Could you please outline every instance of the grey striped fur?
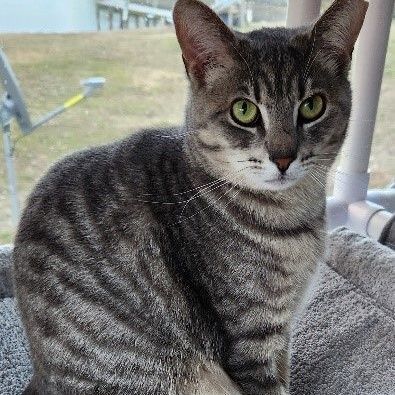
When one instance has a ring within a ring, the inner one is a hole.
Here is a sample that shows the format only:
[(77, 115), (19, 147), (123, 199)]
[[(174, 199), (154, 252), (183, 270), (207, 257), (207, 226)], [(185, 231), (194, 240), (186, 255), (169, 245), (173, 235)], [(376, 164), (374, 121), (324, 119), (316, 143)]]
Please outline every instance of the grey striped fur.
[[(35, 374), (24, 394), (181, 394), (185, 395), (266, 394), (273, 395), (288, 394), (289, 381), (288, 362), (290, 329), (293, 317), (325, 245), (325, 177), (343, 142), (351, 109), (351, 93), (347, 78), (352, 49), (367, 9), (363, 0), (338, 0), (314, 26), (295, 30), (265, 29), (244, 34), (231, 32), (208, 7), (195, 0), (178, 0), (174, 13), (176, 29), (190, 82), (190, 93), (184, 127), (164, 130), (146, 130), (119, 142), (74, 154), (58, 162), (38, 184), (30, 197), (19, 226), (14, 252), (16, 294), (29, 340)], [(257, 104), (261, 114), (259, 123), (253, 128), (238, 127), (229, 117), (230, 104), (237, 97), (247, 98)], [(327, 108), (321, 119), (307, 126), (298, 122), (295, 112), (302, 99), (318, 91), (327, 99)], [(292, 154), (297, 155), (285, 175), (281, 175), (270, 158)]]

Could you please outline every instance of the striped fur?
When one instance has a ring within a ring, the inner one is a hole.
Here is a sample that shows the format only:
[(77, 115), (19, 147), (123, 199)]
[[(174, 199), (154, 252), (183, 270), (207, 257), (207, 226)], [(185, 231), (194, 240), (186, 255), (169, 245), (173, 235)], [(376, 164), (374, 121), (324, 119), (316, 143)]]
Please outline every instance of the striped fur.
[[(343, 67), (325, 71), (324, 64), (311, 65), (312, 29), (293, 30), (278, 29), (231, 35), (208, 8), (195, 0), (179, 0), (174, 11), (181, 47), (185, 52), (185, 26), (193, 26), (195, 34), (202, 34), (197, 25), (209, 24), (214, 42), (219, 36), (220, 56), (229, 51), (224, 67), (231, 67), (234, 73), (220, 72), (221, 57), (208, 70), (206, 62), (190, 68), (188, 63), (195, 52), (187, 52), (186, 66), (191, 83), (191, 93), (184, 126), (176, 129), (143, 131), (120, 142), (74, 154), (57, 163), (38, 184), (30, 197), (19, 226), (14, 252), (14, 277), (18, 302), (30, 344), (35, 374), (25, 394), (82, 394), (283, 395), (288, 393), (289, 382), (288, 363), (290, 330), (293, 317), (325, 245), (325, 176), (343, 141), (351, 106), (347, 75), (349, 60), (342, 58)], [(284, 178), (277, 188), (265, 188), (261, 181), (269, 167), (270, 150), (286, 150), (285, 136), (292, 128), (297, 142), (297, 158), (287, 174), (295, 174), (296, 182)], [(293, 109), (305, 91), (319, 88), (328, 98), (329, 111), (322, 120), (309, 129), (293, 124)], [(253, 130), (239, 129), (228, 120), (229, 101), (240, 92), (258, 102), (263, 122)], [(239, 58), (226, 45), (233, 39)], [(344, 1), (362, 8), (362, 0)], [(185, 24), (191, 12), (197, 17), (189, 24)]]

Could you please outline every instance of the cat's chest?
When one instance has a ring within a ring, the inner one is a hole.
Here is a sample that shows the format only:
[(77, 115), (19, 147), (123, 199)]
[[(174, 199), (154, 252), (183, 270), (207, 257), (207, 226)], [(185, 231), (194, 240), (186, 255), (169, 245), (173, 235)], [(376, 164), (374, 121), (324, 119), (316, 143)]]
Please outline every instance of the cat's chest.
[(325, 235), (322, 227), (291, 233), (276, 234), (240, 226), (229, 231), (224, 224), (221, 231), (215, 234), (207, 232), (204, 237), (200, 238), (198, 249), (204, 253), (195, 256), (198, 260), (202, 258), (203, 262), (194, 262), (198, 266), (204, 265), (205, 273), (210, 272), (210, 278), (220, 285), (219, 289), (223, 294), (236, 292), (240, 296), (255, 299), (259, 293), (263, 299), (280, 298), (286, 294), (296, 296), (302, 292), (314, 271), (318, 261), (324, 253)]
[(225, 224), (215, 232), (207, 232), (199, 238), (197, 248), (204, 252), (203, 258), (219, 267), (228, 266), (246, 267), (246, 268), (258, 266), (278, 267), (289, 272), (300, 271), (308, 268), (324, 254), (325, 237), (324, 223), (312, 229), (296, 229), (293, 233), (292, 231), (280, 233), (272, 232), (268, 229), (262, 231), (258, 228), (240, 226), (236, 228), (227, 228)]
[(255, 325), (260, 317), (268, 317), (274, 321), (289, 322), (315, 270), (316, 265), (323, 252), (323, 242), (312, 235), (300, 235), (291, 239), (264, 235), (257, 239), (252, 240), (246, 237), (240, 237), (235, 239), (224, 237), (222, 241), (206, 238), (203, 243), (207, 252), (201, 257), (203, 261), (194, 264), (201, 269), (202, 274), (201, 280), (209, 291), (212, 302), (217, 312), (236, 331), (240, 320), (249, 325)]
[(319, 205), (308, 212), (302, 213), (290, 207), (283, 207), (246, 204), (244, 200), (241, 204), (228, 205), (224, 207), (218, 205), (212, 208), (211, 212), (207, 212), (206, 220), (201, 226), (201, 233), (194, 234), (199, 245), (198, 249), (205, 252), (203, 257), (216, 261), (215, 263), (220, 266), (227, 262), (237, 262), (239, 266), (254, 266), (258, 264), (269, 265), (281, 265), (286, 271), (302, 271), (307, 269), (319, 259), (323, 254), (325, 242), (325, 228), (324, 209)]

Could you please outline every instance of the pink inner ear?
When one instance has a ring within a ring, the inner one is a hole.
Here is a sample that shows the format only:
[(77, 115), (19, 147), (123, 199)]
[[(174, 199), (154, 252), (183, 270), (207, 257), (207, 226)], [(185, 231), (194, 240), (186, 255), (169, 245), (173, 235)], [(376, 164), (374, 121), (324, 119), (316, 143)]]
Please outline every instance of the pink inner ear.
[(203, 82), (208, 69), (219, 64), (225, 66), (230, 63), (232, 57), (230, 41), (234, 39), (234, 35), (213, 11), (207, 6), (197, 1), (185, 0), (179, 0), (176, 4), (174, 11), (174, 19), (177, 37), (181, 47), (185, 64), (188, 74)]
[(180, 24), (176, 29), (178, 38), (182, 51), (184, 60), (188, 73), (193, 73), (195, 77), (199, 79), (203, 79), (206, 65), (209, 63), (209, 53), (197, 39), (197, 35), (193, 36), (190, 30), (184, 24)]
[(227, 66), (232, 62), (231, 47), (230, 39), (227, 37), (219, 37), (218, 32), (214, 31), (210, 32), (208, 29), (204, 32), (192, 32), (188, 29), (180, 28), (177, 33), (182, 50), (184, 60), (188, 73), (192, 73), (198, 80), (203, 80), (208, 69), (217, 66)]

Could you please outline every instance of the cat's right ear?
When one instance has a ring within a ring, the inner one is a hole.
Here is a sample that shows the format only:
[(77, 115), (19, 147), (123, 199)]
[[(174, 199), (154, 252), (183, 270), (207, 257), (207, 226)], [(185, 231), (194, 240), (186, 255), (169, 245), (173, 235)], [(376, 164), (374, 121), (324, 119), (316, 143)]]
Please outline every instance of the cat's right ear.
[(194, 80), (203, 85), (208, 84), (215, 78), (219, 70), (223, 72), (223, 69), (231, 68), (234, 62), (232, 56), (235, 46), (235, 37), (233, 33), (209, 7), (197, 0), (178, 0), (175, 5), (173, 12), (173, 16), (177, 37), (180, 45), (185, 66), (189, 78)]
[(316, 23), (314, 26), (312, 34), (312, 40), (314, 48), (320, 58), (322, 63), (328, 67), (335, 70), (337, 69), (348, 68), (356, 40), (362, 27), (369, 3), (364, 0), (335, 0), (332, 4)]

